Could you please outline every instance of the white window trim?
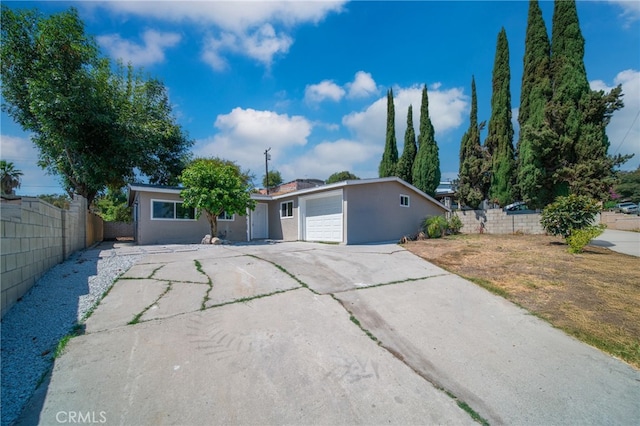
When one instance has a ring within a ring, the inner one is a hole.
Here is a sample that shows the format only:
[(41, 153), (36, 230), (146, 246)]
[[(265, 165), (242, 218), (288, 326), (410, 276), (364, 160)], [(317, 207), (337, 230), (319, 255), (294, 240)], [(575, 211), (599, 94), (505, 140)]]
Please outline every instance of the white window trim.
[[(410, 207), (410, 195), (400, 194), (400, 206), (402, 207), (406, 207), (406, 208)], [(403, 197), (406, 198), (407, 203), (405, 204), (403, 204)]]
[[(216, 219), (220, 222), (231, 222), (235, 221), (235, 214), (233, 214), (232, 216), (231, 214), (231, 219), (223, 219), (218, 216), (218, 219)], [(225, 213), (224, 211), (223, 213)]]
[[(280, 203), (280, 218), (283, 219), (290, 219), (294, 217), (294, 204), (293, 200), (288, 200), (290, 201), (284, 201)], [(282, 206), (290, 203), (291, 205), (291, 215), (289, 216), (283, 216), (282, 213), (283, 211)]]
[[(152, 198), (150, 201), (150, 220), (155, 221), (170, 221), (189, 222), (198, 221), (195, 217), (197, 214), (196, 210), (194, 209), (194, 219), (180, 219), (176, 217), (176, 204), (180, 203), (181, 205), (185, 202), (177, 200), (155, 199)], [(153, 202), (174, 203), (174, 218), (155, 218), (153, 215)]]

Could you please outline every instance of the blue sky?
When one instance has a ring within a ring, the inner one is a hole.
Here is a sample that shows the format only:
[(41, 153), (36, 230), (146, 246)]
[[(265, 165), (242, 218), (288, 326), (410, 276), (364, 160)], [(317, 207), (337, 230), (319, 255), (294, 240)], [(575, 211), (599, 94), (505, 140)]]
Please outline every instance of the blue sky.
[[(400, 153), (403, 145), (408, 105), (413, 104), (415, 133), (418, 133), (421, 88), (425, 83), (429, 89), (430, 115), (435, 128), (443, 179), (454, 179), (458, 172), (460, 139), (468, 127), (471, 75), (476, 75), (480, 120), (490, 120), (491, 79), (497, 36), (502, 26), (506, 30), (510, 51), (512, 105), (515, 123), (519, 101), (528, 1), (417, 1), (395, 2), (388, 1), (222, 2), (143, 1), (25, 2), (2, 1), (11, 8), (36, 8), (47, 14), (76, 7), (86, 25), (86, 32), (95, 36), (105, 56), (142, 67), (149, 76), (162, 80), (168, 89), (177, 120), (195, 142), (193, 153), (197, 156), (217, 156), (235, 161), (260, 179), (264, 173), (264, 149), (271, 148), (270, 170), (279, 170), (285, 181), (301, 178), (325, 179), (334, 172), (348, 170), (363, 178), (376, 177), (385, 141), (386, 113), (386, 91), (392, 87), (395, 97), (396, 131)], [(640, 161), (640, 1), (580, 1), (577, 5), (582, 32), (586, 41), (585, 64), (592, 88), (608, 90), (618, 84), (623, 84), (625, 108), (615, 114), (607, 130), (611, 143), (610, 153), (636, 153), (623, 169), (634, 170)], [(36, 166), (37, 154), (27, 135), (3, 112), (1, 119), (1, 158), (11, 161), (25, 173), (19, 194), (62, 193), (55, 177), (47, 175)], [(551, 30), (553, 1), (539, 2), (549, 34)]]

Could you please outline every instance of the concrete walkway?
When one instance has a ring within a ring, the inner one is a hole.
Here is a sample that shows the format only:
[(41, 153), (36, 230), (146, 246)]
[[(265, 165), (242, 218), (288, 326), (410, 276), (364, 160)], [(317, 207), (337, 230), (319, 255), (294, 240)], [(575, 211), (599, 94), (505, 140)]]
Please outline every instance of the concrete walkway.
[(56, 424), (80, 416), (105, 424), (474, 424), (473, 414), (492, 424), (544, 425), (587, 424), (640, 424), (640, 371), (566, 335), (510, 303), (415, 256), (396, 245), (338, 246), (297, 242), (239, 246), (214, 246), (188, 251), (171, 248), (150, 253), (122, 276), (86, 323), (85, 334), (70, 341), (63, 356), (57, 359), (52, 373), (19, 424)]

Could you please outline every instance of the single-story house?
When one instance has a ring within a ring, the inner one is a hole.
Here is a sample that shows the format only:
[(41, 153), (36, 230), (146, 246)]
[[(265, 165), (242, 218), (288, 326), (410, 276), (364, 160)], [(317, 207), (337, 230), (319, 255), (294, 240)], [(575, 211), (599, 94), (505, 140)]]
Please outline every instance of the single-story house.
[[(228, 215), (224, 212), (218, 219), (218, 237), (237, 242), (265, 239), (292, 241), (316, 241), (355, 244), (398, 240), (404, 236), (417, 233), (424, 218), (428, 216), (443, 215), (450, 210), (435, 199), (397, 177), (380, 178), (344, 181), (331, 184), (274, 194), (251, 194), (257, 206), (243, 215)], [(179, 187), (137, 184), (129, 187), (129, 204), (133, 207), (135, 240), (140, 244), (197, 243), (211, 230), (204, 214), (196, 220), (194, 210), (183, 206)]]

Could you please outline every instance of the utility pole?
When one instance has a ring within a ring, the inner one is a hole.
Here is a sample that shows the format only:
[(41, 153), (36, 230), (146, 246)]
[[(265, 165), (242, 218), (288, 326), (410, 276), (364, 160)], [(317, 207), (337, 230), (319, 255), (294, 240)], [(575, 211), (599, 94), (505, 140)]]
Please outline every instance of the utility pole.
[(271, 158), (269, 152), (271, 149), (271, 147), (264, 151), (265, 159), (265, 174), (266, 192), (267, 196), (269, 193), (269, 185), (268, 166), (268, 162)]

